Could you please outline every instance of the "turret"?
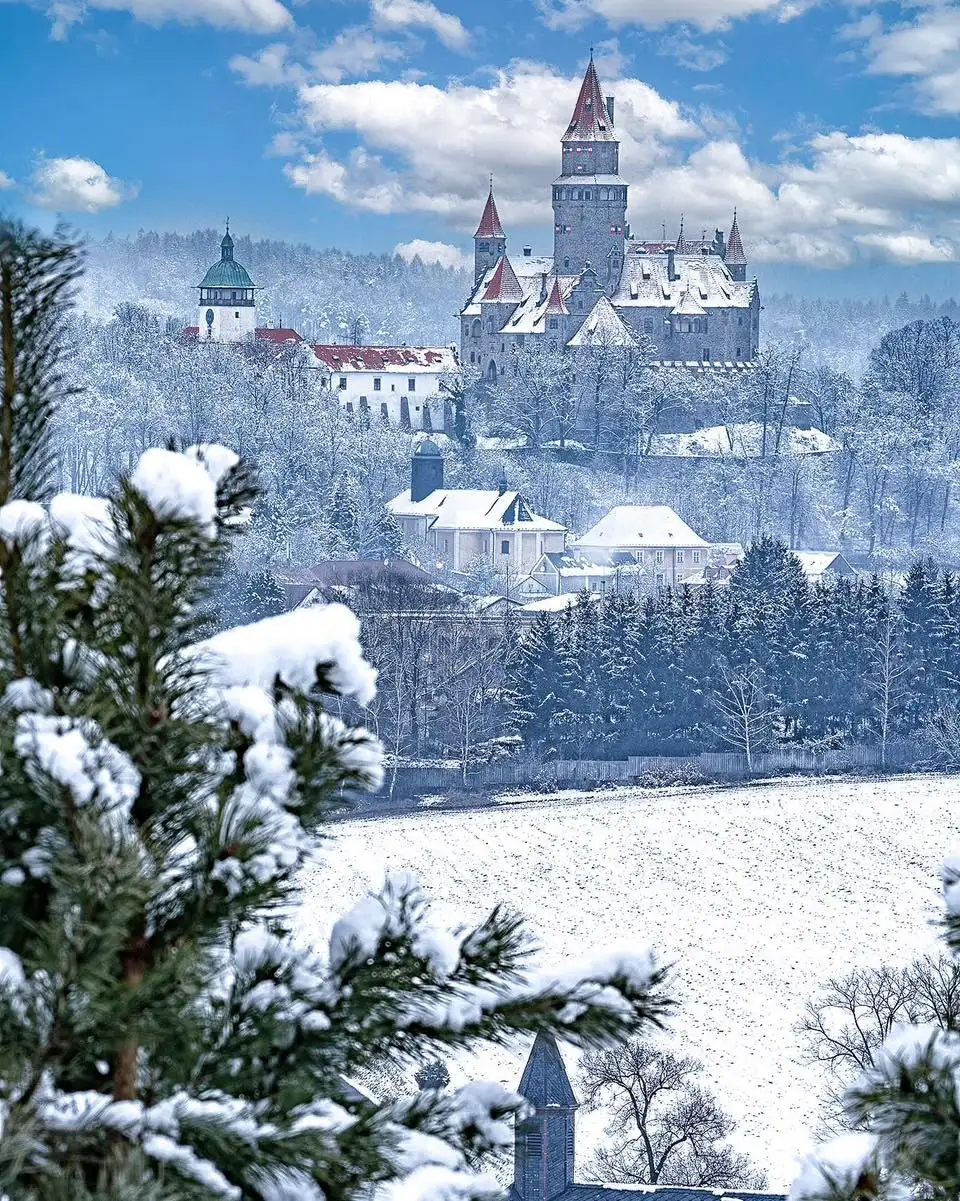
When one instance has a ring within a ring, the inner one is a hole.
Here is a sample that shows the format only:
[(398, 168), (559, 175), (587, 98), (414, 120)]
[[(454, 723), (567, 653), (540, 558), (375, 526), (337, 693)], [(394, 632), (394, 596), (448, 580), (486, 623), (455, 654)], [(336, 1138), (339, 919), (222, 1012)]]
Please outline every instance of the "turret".
[(578, 275), (590, 261), (609, 296), (619, 284), (624, 258), (626, 227), (627, 185), (619, 176), (619, 143), (614, 130), (612, 97), (604, 97), (591, 55), (570, 122), (563, 136), (561, 174), (553, 183), (553, 203), (555, 222), (554, 262), (561, 275)]
[(738, 225), (736, 208), (734, 210), (732, 226), (726, 248), (725, 262), (733, 280), (743, 283), (746, 279), (747, 262)]
[(208, 269), (199, 286), (198, 326), (200, 339), (212, 341), (241, 341), (253, 337), (256, 327), (255, 286), (246, 269), (234, 260), (234, 244), (227, 221), (226, 231), (221, 243), (221, 259)]
[(411, 479), (410, 498), (413, 503), (423, 500), (436, 490), (444, 488), (444, 463), (440, 449), (432, 440), (426, 439), (417, 446), (411, 458)]
[(506, 237), (499, 216), (493, 192), (492, 178), (490, 188), (481, 219), (474, 237), (475, 245), (475, 284), (479, 282), (483, 275), (503, 257), (506, 251)]
[(537, 1035), (521, 1079), (519, 1092), (531, 1105), (534, 1113), (516, 1124), (514, 1190), (522, 1201), (553, 1201), (573, 1183), (574, 1169), (576, 1099), (554, 1037), (542, 1033)]

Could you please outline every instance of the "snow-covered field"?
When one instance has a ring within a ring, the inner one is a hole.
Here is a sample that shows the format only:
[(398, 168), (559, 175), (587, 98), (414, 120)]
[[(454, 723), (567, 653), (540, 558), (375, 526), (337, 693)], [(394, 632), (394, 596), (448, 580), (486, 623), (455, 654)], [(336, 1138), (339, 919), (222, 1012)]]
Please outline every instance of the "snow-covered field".
[[(310, 936), (323, 940), (333, 918), (381, 881), (385, 869), (415, 870), (450, 921), (476, 919), (499, 900), (527, 915), (544, 946), (544, 961), (559, 962), (611, 943), (651, 944), (674, 968), (674, 993), (681, 1004), (671, 1026), (677, 1047), (704, 1060), (717, 1092), (740, 1123), (738, 1142), (768, 1171), (771, 1187), (789, 1183), (796, 1155), (808, 1149), (816, 1118), (819, 1072), (799, 1064), (794, 1024), (804, 1002), (824, 979), (857, 963), (901, 962), (937, 947), (934, 923), (940, 913), (938, 870), (944, 854), (960, 846), (960, 777), (912, 777), (876, 781), (824, 780), (783, 781), (731, 790), (626, 791), (594, 797), (562, 796), (474, 812), (430, 813), (341, 824), (305, 877)], [(516, 1086), (525, 1048), (483, 1063), (484, 1074)], [(578, 1162), (581, 1166), (599, 1129), (594, 1115), (578, 1125)]]

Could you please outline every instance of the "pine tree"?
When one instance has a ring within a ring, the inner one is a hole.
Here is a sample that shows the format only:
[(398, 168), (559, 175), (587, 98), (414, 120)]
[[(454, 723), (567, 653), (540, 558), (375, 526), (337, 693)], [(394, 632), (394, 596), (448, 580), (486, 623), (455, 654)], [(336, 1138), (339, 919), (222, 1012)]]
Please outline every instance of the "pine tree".
[(325, 956), (299, 940), (296, 879), (326, 817), (356, 790), (376, 786), (382, 775), (379, 746), (364, 729), (347, 727), (332, 712), (342, 700), (370, 701), (376, 675), (361, 656), (356, 618), (341, 605), (316, 606), (198, 639), (210, 626), (209, 605), (232, 538), (257, 494), (250, 471), (222, 446), (148, 450), (107, 499), (52, 494), (50, 421), (63, 388), (62, 312), (78, 268), (70, 242), (0, 225), (0, 1168), (0, 1194), (12, 1201), (342, 1201), (368, 1197), (376, 1184), (403, 1179), (406, 1197), (473, 1198), (494, 1190), (469, 1167), (506, 1138), (519, 1100), (498, 1087), (481, 1085), (378, 1104), (347, 1083), (384, 1055), (411, 1065), (524, 1032), (551, 1031), (588, 1047), (628, 1036), (664, 1011), (660, 973), (647, 956), (613, 956), (580, 973), (534, 975), (519, 920), (499, 908), (475, 928), (451, 935), (433, 926), (425, 897), (411, 880), (395, 878), (334, 924)]
[(241, 605), (241, 611), (248, 620), (258, 620), (265, 617), (275, 616), (285, 611), (288, 607), (284, 591), (270, 570), (262, 568), (256, 571), (250, 576), (244, 589)]

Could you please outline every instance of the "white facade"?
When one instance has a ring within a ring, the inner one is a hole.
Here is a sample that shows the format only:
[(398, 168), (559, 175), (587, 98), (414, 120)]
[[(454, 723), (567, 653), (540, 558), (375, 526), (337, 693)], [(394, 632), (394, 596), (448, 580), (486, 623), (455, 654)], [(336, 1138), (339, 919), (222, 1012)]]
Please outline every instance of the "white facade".
[[(251, 340), (256, 329), (256, 304), (248, 303), (237, 306), (232, 299), (228, 301), (222, 299), (218, 302), (202, 303), (198, 306), (198, 340), (206, 341), (237, 342)], [(235, 289), (239, 294), (248, 290), (252, 296), (253, 290)], [(228, 294), (231, 290), (219, 290)]]
[(324, 385), (346, 411), (417, 430), (442, 431), (445, 425), (443, 379), (458, 368), (456, 353), (450, 348), (368, 347), (317, 345), (312, 347)]

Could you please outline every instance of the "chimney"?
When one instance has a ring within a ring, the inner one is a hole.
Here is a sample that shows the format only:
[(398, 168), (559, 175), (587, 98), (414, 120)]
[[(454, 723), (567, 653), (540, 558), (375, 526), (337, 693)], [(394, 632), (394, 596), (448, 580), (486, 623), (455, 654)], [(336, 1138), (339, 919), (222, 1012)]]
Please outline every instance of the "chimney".
[(532, 254), (532, 247), (524, 246), (523, 249), (523, 256), (529, 258)]
[(675, 263), (675, 249), (671, 246), (667, 251), (667, 274), (669, 282), (673, 282), (676, 278)]
[(614, 123), (614, 108), (615, 102), (613, 96), (607, 96), (605, 100), (606, 107), (611, 127)]
[(442, 455), (437, 445), (428, 438), (417, 446), (411, 458), (411, 475), (410, 500), (415, 503), (424, 500), (433, 492), (444, 487), (444, 464)]

